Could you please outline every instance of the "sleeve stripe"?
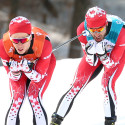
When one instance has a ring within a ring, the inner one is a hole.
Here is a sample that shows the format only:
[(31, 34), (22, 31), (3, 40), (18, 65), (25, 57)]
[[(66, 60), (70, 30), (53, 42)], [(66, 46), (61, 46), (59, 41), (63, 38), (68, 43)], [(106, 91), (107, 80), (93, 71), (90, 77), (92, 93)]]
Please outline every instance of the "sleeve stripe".
[(43, 59), (47, 59), (51, 57), (51, 52), (50, 55), (49, 55), (45, 57), (43, 57)]

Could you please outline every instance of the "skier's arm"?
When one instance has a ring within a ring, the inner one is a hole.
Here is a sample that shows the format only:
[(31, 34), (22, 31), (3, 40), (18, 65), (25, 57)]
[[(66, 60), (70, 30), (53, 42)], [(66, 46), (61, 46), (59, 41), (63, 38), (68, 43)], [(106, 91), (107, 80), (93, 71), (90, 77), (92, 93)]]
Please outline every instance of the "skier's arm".
[(47, 40), (46, 38), (43, 49), (42, 54), (37, 63), (35, 68), (36, 70), (37, 71), (42, 74), (45, 74), (47, 72), (50, 62), (52, 51), (52, 45), (49, 39)]
[(115, 66), (119, 63), (119, 61), (123, 55), (123, 54), (125, 50), (125, 34), (124, 36), (125, 32), (125, 30), (123, 27), (120, 33), (114, 48), (113, 49), (110, 55), (109, 56), (106, 54), (104, 59), (101, 60), (101, 61), (107, 68), (111, 68)]
[(10, 58), (5, 51), (3, 44), (3, 40), (1, 38), (0, 43), (0, 57), (3, 63), (3, 65), (5, 68), (8, 74), (9, 71), (9, 68), (6, 63), (7, 62), (9, 62)]
[(40, 82), (47, 74), (46, 73), (48, 69), (50, 62), (52, 50), (52, 46), (49, 40), (50, 39), (46, 39), (44, 45), (42, 52), (42, 53), (41, 57), (40, 57), (35, 65), (35, 68), (30, 71), (31, 72), (26, 72), (25, 74), (27, 77), (35, 82)]
[[(95, 53), (94, 51), (96, 42), (94, 41), (96, 40), (92, 40), (88, 41), (87, 40), (86, 36), (83, 36), (83, 35), (79, 37), (78, 38), (81, 44), (84, 54), (85, 58), (86, 56), (86, 61), (89, 65), (94, 66), (96, 66), (98, 62), (98, 58)], [(84, 23), (83, 21), (78, 27), (77, 30), (77, 35), (81, 34), (84, 30), (85, 32)]]
[[(16, 72), (10, 71), (10, 66), (8, 65), (10, 60), (10, 58), (5, 51), (3, 44), (2, 38), (0, 41), (0, 55), (3, 65), (6, 70), (9, 77), (11, 79), (15, 81), (19, 80), (21, 76), (21, 72)], [(12, 68), (15, 68), (13, 65)]]
[[(77, 35), (79, 35), (85, 30), (84, 26), (84, 22), (83, 22), (78, 26), (77, 31)], [(87, 42), (86, 36), (80, 35), (82, 36), (78, 37), (78, 39), (82, 45), (85, 45)]]
[(119, 61), (123, 55), (123, 54), (125, 50), (125, 28), (122, 28), (121, 32), (120, 33), (115, 46), (113, 50), (112, 51), (110, 56), (113, 61), (115, 62), (119, 62)]

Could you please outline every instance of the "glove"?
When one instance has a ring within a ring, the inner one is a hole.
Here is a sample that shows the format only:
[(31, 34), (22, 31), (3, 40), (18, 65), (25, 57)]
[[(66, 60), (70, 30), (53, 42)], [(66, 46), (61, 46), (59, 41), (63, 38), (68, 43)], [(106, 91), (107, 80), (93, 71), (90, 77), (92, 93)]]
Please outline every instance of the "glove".
[(10, 60), (8, 65), (11, 72), (19, 72), (20, 70), (19, 65), (18, 67), (18, 62), (11, 59), (12, 60)]
[(107, 53), (106, 48), (107, 42), (105, 40), (104, 38), (104, 40), (96, 44), (96, 52), (101, 61), (105, 60), (107, 57)]
[(23, 73), (19, 72), (15, 73), (10, 71), (8, 74), (9, 78), (13, 80), (13, 81), (17, 81), (21, 78), (21, 74)]
[(89, 40), (87, 44), (85, 46), (85, 50), (87, 54), (87, 55), (91, 55), (96, 54), (96, 41), (94, 40)]
[(34, 70), (31, 70), (31, 72), (24, 72), (27, 77), (31, 80), (35, 82), (40, 82), (40, 80), (41, 80), (47, 75), (45, 74), (46, 75), (41, 75), (41, 74)]
[(31, 72), (33, 67), (34, 63), (28, 60), (24, 59), (25, 60), (21, 60), (20, 64), (19, 62), (19, 67), (21, 67), (20, 70), (24, 72)]
[(101, 56), (102, 55), (106, 54), (107, 53), (106, 50), (106, 43), (102, 41), (96, 44), (96, 53)]
[(10, 59), (9, 63), (6, 64), (9, 66), (10, 72), (8, 74), (9, 78), (15, 81), (18, 81), (20, 79), (22, 72), (21, 74), (20, 68), (17, 61), (15, 61), (11, 59)]
[(35, 82), (40, 82), (40, 80), (42, 80), (46, 75), (47, 74), (43, 75), (42, 75), (36, 71), (32, 69), (35, 62), (36, 61), (32, 62), (28, 60), (24, 59), (25, 60), (21, 60), (21, 62), (19, 64), (21, 68), (21, 72), (22, 70), (26, 76), (31, 80)]
[(97, 58), (96, 54), (92, 55), (87, 55), (86, 58), (86, 62), (88, 62), (88, 64), (92, 66), (96, 66), (98, 62), (98, 56)]
[(117, 62), (115, 63), (111, 58), (107, 56), (107, 58), (106, 59), (102, 61), (102, 64), (106, 66), (108, 68), (112, 68), (116, 66), (119, 62)]

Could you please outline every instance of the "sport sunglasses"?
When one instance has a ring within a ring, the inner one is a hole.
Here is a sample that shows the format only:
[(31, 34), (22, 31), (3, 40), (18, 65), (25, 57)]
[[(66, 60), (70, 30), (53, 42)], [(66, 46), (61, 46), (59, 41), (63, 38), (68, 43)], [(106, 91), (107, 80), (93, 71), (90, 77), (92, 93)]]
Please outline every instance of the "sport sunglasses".
[(20, 41), (22, 44), (28, 42), (30, 40), (31, 34), (27, 37), (19, 39), (17, 38), (11, 38), (10, 36), (10, 39), (13, 43), (18, 44)]
[(105, 25), (104, 27), (96, 28), (89, 28), (88, 30), (92, 33), (98, 32), (98, 33), (102, 32), (105, 28)]

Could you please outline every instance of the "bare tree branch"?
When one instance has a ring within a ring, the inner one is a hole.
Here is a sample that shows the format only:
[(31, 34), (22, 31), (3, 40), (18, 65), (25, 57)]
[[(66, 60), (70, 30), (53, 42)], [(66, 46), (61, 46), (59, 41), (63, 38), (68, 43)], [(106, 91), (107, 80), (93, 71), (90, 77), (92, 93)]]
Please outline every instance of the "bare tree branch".
[(17, 16), (18, 6), (19, 8), (19, 0), (10, 0), (10, 8), (9, 21), (13, 18)]
[[(77, 36), (76, 35), (76, 31), (79, 24), (84, 21), (84, 19), (86, 12), (88, 8), (91, 4), (90, 0), (75, 0), (74, 5), (74, 10), (72, 22), (71, 33), (71, 37)], [(69, 55), (70, 58), (76, 58), (80, 57), (81, 49), (80, 42), (77, 41), (79, 40), (74, 40), (76, 41), (71, 42), (70, 46)]]
[(58, 12), (57, 11), (53, 5), (49, 0), (41, 0), (41, 1), (49, 12), (50, 13), (55, 17), (59, 16), (58, 15)]

